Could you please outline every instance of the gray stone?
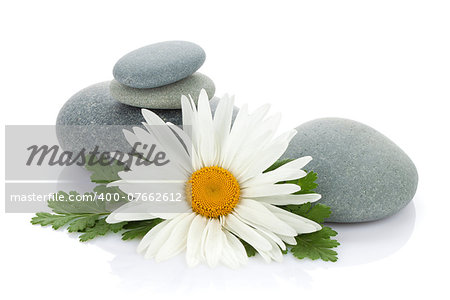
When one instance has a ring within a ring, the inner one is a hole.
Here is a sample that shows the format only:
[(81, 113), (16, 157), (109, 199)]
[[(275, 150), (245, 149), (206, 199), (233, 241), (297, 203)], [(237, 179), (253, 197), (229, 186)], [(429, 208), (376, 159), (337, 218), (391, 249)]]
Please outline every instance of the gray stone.
[[(109, 91), (110, 81), (92, 85), (80, 91), (74, 95), (64, 104), (59, 113), (56, 122), (56, 128), (58, 140), (63, 150), (78, 151), (83, 148), (91, 150), (97, 145), (104, 151), (122, 151), (127, 152), (131, 149), (125, 139), (123, 134), (122, 129), (130, 129), (134, 126), (140, 126), (144, 119), (139, 108), (126, 105), (116, 101), (111, 97)], [(177, 125), (182, 123), (181, 110), (176, 109), (172, 110), (152, 110), (157, 114), (166, 122), (171, 122)]]
[(205, 61), (206, 55), (203, 49), (199, 46), (193, 43), (185, 41), (167, 41), (146, 46), (133, 51), (122, 57), (115, 65), (113, 71), (114, 78), (121, 83), (128, 86), (136, 88), (154, 88), (173, 83), (187, 77), (197, 71)]
[(330, 206), (332, 210), (332, 214), (328, 221), (342, 223), (351, 223), (377, 220), (394, 214), (407, 205), (413, 199), (418, 183), (418, 175), (415, 165), (407, 155), (395, 144), (385, 136), (373, 129), (363, 124), (351, 120), (336, 118), (325, 118), (311, 121), (297, 127), (297, 133), (282, 158), (296, 158), (309, 155), (314, 159), (305, 167), (318, 173), (318, 187), (316, 191), (322, 195), (320, 202)]
[[(64, 104), (59, 113), (56, 122), (56, 130), (59, 143), (64, 150), (74, 151), (78, 151), (83, 148), (91, 150), (97, 145), (103, 150), (108, 151), (118, 151), (129, 152), (131, 149), (123, 134), (122, 129), (130, 129), (134, 126), (141, 126), (141, 123), (145, 121), (141, 113), (141, 109), (136, 107), (128, 106), (114, 100), (110, 95), (109, 89), (110, 81), (106, 81), (92, 85), (80, 91), (74, 95)], [(177, 125), (182, 125), (182, 114), (180, 109), (160, 110), (162, 109), (151, 109), (166, 122), (170, 122)], [(211, 108), (213, 113), (215, 112), (219, 99), (215, 96), (210, 102)], [(239, 110), (235, 106), (233, 113), (233, 120)]]
[(215, 86), (213, 81), (208, 77), (198, 72), (172, 84), (156, 88), (146, 89), (139, 89), (126, 86), (115, 80), (111, 81), (110, 90), (111, 96), (116, 100), (125, 104), (142, 108), (157, 109), (181, 109), (181, 95), (191, 95), (196, 103), (201, 89), (204, 88), (211, 99), (214, 95), (215, 91)]

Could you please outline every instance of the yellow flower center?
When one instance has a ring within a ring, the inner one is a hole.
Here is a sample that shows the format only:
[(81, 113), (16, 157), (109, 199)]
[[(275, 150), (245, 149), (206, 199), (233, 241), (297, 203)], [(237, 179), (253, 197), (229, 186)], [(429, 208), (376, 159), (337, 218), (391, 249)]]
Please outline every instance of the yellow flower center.
[(206, 217), (215, 218), (229, 214), (238, 203), (240, 195), (240, 188), (238, 183), (234, 176), (227, 170), (217, 166), (212, 166), (210, 167), (204, 167), (194, 172), (191, 176), (186, 185), (186, 192), (188, 201), (190, 201), (193, 211)]

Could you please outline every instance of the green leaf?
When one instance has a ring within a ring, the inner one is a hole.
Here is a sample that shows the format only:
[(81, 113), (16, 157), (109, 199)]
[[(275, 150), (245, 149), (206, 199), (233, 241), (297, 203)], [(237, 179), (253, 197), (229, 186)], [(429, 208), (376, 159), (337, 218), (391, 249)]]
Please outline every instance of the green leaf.
[(141, 238), (147, 234), (152, 228), (164, 220), (160, 219), (153, 219), (151, 220), (137, 221), (129, 222), (125, 225), (123, 229), (127, 230), (126, 231), (122, 233), (122, 239), (124, 240), (128, 240), (137, 238)]
[(298, 180), (297, 184), (301, 187), (301, 191), (294, 193), (297, 194), (303, 194), (314, 193), (313, 189), (317, 188), (318, 184), (315, 182), (317, 179), (317, 173), (311, 171), (310, 170), (305, 177), (298, 179)]
[(35, 225), (47, 226), (50, 225), (56, 230), (62, 227), (62, 226), (69, 225), (67, 229), (70, 232), (80, 232), (84, 231), (88, 228), (94, 226), (96, 222), (99, 218), (104, 217), (104, 214), (55, 214), (40, 212), (35, 214), (37, 215), (31, 219), (31, 223)]
[(109, 213), (106, 207), (106, 201), (102, 201), (98, 199), (95, 193), (86, 193), (82, 195), (74, 191), (71, 191), (68, 193), (62, 191), (58, 191), (53, 198), (54, 199), (48, 201), (48, 205), (52, 210), (54, 212), (58, 214), (102, 214)]
[(107, 223), (105, 220), (107, 218), (103, 218), (96, 221), (94, 226), (86, 229), (86, 231), (84, 234), (80, 235), (79, 239), (82, 243), (83, 242), (87, 241), (99, 236), (102, 236), (111, 231), (115, 233), (121, 230), (127, 223), (128, 222), (123, 222), (112, 224)]
[(301, 205), (289, 205), (282, 207), (284, 209), (293, 213), (301, 216), (316, 222), (320, 224), (324, 223), (325, 219), (331, 215), (331, 208), (325, 205), (320, 203), (313, 205), (310, 203), (306, 203)]
[(123, 222), (115, 224), (109, 224), (105, 222), (106, 217), (111, 211), (127, 202), (120, 197), (118, 201), (114, 201), (114, 194), (121, 196), (125, 194), (115, 187), (107, 187), (103, 184), (95, 188), (93, 193), (86, 193), (82, 195), (74, 191), (68, 193), (60, 191), (56, 195), (52, 200), (48, 201), (48, 205), (56, 214), (40, 212), (31, 220), (31, 224), (39, 224), (43, 226), (52, 225), (53, 229), (58, 229), (68, 224), (67, 230), (70, 232), (85, 232), (80, 237), (80, 241), (86, 241), (105, 234), (110, 231), (115, 232), (120, 231), (127, 222)]
[(85, 230), (90, 227), (94, 226), (99, 217), (99, 215), (95, 214), (93, 215), (89, 215), (83, 216), (70, 223), (69, 227), (66, 229), (70, 232), (81, 232)]
[(317, 173), (310, 171), (303, 177), (299, 179), (287, 181), (286, 183), (296, 184), (300, 186), (301, 190), (293, 194), (306, 194), (315, 193), (314, 190), (319, 185), (315, 182), (317, 179)]
[(49, 213), (41, 212), (35, 214), (37, 215), (31, 219), (31, 223), (34, 225), (38, 225), (45, 226), (51, 225), (55, 230), (65, 225), (74, 219), (78, 217), (77, 216), (67, 215), (57, 215)]
[(248, 257), (250, 257), (255, 256), (257, 252), (255, 248), (243, 240), (241, 238), (240, 240), (244, 246), (245, 249)]
[[(111, 163), (107, 165), (103, 165), (97, 162), (98, 158), (97, 157), (87, 156), (86, 161), (85, 168), (92, 173), (90, 178), (92, 182), (102, 184), (106, 184), (120, 179), (118, 172), (124, 171), (126, 166), (125, 164), (115, 160)], [(92, 159), (98, 163), (91, 164), (87, 163)]]
[[(124, 222), (126, 221), (118, 223), (110, 224), (109, 225), (110, 231), (113, 231), (111, 232), (116, 233), (122, 230), (125, 225), (129, 223), (128, 222)], [(105, 219), (106, 221), (106, 218)]]
[(318, 223), (321, 224), (331, 215), (331, 209), (329, 206), (319, 203), (318, 203), (313, 206), (312, 207), (304, 216), (305, 217)]
[(331, 249), (340, 245), (339, 242), (330, 238), (337, 235), (335, 231), (328, 227), (323, 227), (321, 230), (313, 233), (305, 234), (300, 235), (296, 237), (297, 245), (291, 247), (291, 251), (296, 258), (302, 259), (307, 257), (313, 260), (321, 259), (324, 261), (330, 261), (334, 262), (337, 261), (337, 252)]
[(264, 173), (275, 170), (276, 169), (289, 162), (293, 161), (293, 159), (286, 159), (284, 160), (279, 160), (277, 161), (267, 169), (262, 173)]

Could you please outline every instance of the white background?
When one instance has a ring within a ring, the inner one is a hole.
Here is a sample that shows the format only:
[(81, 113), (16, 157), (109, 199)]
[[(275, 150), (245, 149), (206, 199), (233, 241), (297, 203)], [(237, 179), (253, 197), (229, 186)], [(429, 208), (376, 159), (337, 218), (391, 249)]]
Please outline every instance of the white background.
[[(238, 296), (302, 299), (370, 299), (424, 297), (431, 299), (448, 297), (449, 243), (449, 159), (450, 41), (450, 5), (448, 1), (221, 1), (92, 1), (2, 1), (0, 9), (1, 45), (0, 49), (1, 119), (3, 124), (54, 124), (59, 109), (72, 94), (89, 85), (112, 78), (112, 67), (118, 58), (136, 48), (159, 41), (178, 39), (196, 42), (206, 50), (207, 60), (200, 70), (215, 81), (218, 95), (228, 92), (236, 95), (238, 105), (248, 102), (252, 109), (265, 102), (273, 103), (273, 111), (283, 112), (282, 128), (287, 129), (315, 118), (332, 116), (350, 118), (370, 125), (396, 142), (415, 162), (421, 179), (414, 201), (396, 216), (374, 223), (333, 226), (340, 232), (339, 262), (333, 263), (299, 261), (287, 255), (284, 262), (267, 265), (257, 258), (251, 260), (247, 267), (234, 271), (223, 268), (187, 268), (182, 256), (160, 264), (145, 260), (135, 253), (136, 242), (121, 242), (119, 236), (106, 237), (84, 244), (78, 242), (76, 236), (30, 225), (28, 214), (1, 214), (1, 295), (24, 299), (77, 298), (96, 299), (143, 297), (154, 300), (159, 294), (172, 293), (181, 298), (226, 298)], [(4, 149), (4, 133), (2, 129), (2, 157)]]

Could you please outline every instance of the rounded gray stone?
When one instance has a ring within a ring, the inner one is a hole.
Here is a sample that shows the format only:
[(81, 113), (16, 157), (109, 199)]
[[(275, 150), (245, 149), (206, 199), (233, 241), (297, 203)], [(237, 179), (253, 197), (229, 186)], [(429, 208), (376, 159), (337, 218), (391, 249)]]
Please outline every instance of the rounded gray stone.
[[(129, 106), (116, 101), (111, 96), (109, 91), (110, 81), (106, 81), (92, 85), (80, 91), (74, 95), (64, 104), (59, 113), (56, 122), (56, 128), (58, 140), (63, 150), (78, 151), (83, 148), (91, 150), (97, 145), (103, 150), (108, 151), (122, 151), (127, 152), (131, 149), (123, 134), (122, 129), (130, 129), (134, 126), (141, 126), (144, 121), (140, 108)], [(152, 110), (166, 122), (171, 122), (177, 125), (182, 124), (182, 117), (181, 110), (176, 109), (172, 110)], [(120, 125), (118, 126), (108, 126), (110, 125)]]
[(111, 81), (110, 88), (111, 96), (116, 100), (122, 103), (133, 106), (152, 109), (181, 109), (181, 95), (191, 95), (196, 103), (201, 89), (205, 89), (210, 99), (214, 96), (215, 90), (214, 82), (208, 77), (198, 72), (194, 74), (174, 83), (157, 88), (145, 89), (139, 89), (126, 86), (115, 80)]
[(320, 202), (330, 206), (333, 213), (327, 221), (342, 223), (351, 223), (377, 220), (394, 214), (404, 207), (411, 201), (415, 194), (418, 182), (418, 175), (415, 165), (407, 155), (395, 144), (382, 134), (368, 126), (352, 120), (337, 118), (323, 118), (304, 123), (296, 128), (298, 133), (293, 139), (282, 158), (296, 158), (309, 155), (314, 159), (306, 166), (306, 170), (312, 170), (318, 173), (318, 187), (316, 191), (322, 195)]
[[(111, 149), (126, 152), (131, 150), (130, 146), (124, 137), (122, 129), (130, 129), (134, 126), (140, 126), (145, 121), (142, 115), (140, 108), (126, 105), (116, 101), (112, 98), (109, 91), (110, 81), (106, 81), (92, 85), (80, 91), (71, 97), (61, 108), (56, 121), (56, 131), (59, 143), (64, 150), (73, 151), (78, 151), (83, 148), (91, 150), (98, 144), (100, 150), (111, 151)], [(154, 112), (165, 122), (170, 122), (178, 126), (182, 125), (182, 114), (181, 109), (150, 109)], [(210, 101), (212, 113), (216, 110), (219, 98), (215, 97)], [(235, 106), (233, 112), (233, 121), (239, 109)], [(109, 125), (119, 125), (117, 126), (107, 126)]]
[(154, 88), (173, 83), (187, 77), (197, 71), (202, 65), (206, 59), (206, 55), (203, 49), (199, 46), (191, 42), (183, 41), (167, 41), (146, 46), (133, 51), (127, 54), (118, 60), (113, 69), (113, 75), (116, 80), (124, 85), (136, 88)]

